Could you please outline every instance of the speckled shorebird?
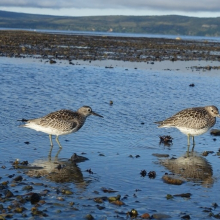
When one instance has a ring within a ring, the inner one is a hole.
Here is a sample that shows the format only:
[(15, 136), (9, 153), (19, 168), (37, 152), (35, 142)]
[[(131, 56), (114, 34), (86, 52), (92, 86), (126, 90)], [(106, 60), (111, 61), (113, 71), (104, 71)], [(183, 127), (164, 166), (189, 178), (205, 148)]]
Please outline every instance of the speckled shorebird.
[(183, 133), (187, 135), (188, 139), (188, 149), (189, 151), (190, 141), (190, 136), (192, 136), (193, 142), (193, 146), (195, 145), (194, 136), (200, 135), (206, 132), (212, 127), (215, 125), (216, 121), (216, 117), (220, 117), (219, 112), (217, 107), (213, 106), (206, 106), (204, 107), (200, 107), (188, 108), (183, 110), (168, 118), (163, 121), (154, 122), (158, 124), (159, 124), (158, 128), (165, 127), (174, 127), (178, 129)]
[(83, 106), (76, 111), (66, 110), (65, 109), (50, 113), (44, 117), (33, 119), (27, 120), (25, 119), (19, 120), (27, 123), (23, 125), (20, 126), (29, 128), (49, 134), (49, 136), (51, 147), (53, 147), (52, 136), (52, 135), (56, 135), (56, 140), (60, 148), (62, 148), (58, 138), (61, 135), (65, 135), (78, 131), (84, 124), (88, 116), (93, 115), (101, 117), (104, 117), (92, 111), (91, 107), (87, 106)]

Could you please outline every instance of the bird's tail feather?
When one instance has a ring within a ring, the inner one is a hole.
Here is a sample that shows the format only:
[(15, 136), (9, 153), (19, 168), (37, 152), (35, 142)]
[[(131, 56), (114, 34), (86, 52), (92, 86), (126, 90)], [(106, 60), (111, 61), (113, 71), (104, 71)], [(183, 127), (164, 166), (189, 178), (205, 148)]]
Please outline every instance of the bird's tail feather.
[(163, 121), (158, 121), (153, 123), (158, 124), (158, 128), (161, 127), (162, 127), (163, 123)]

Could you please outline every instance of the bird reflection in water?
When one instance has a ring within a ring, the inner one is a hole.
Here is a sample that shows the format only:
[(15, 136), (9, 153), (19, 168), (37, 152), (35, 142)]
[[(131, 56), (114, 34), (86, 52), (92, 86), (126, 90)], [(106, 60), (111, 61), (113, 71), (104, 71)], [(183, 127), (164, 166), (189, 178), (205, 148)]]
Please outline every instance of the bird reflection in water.
[(212, 167), (210, 163), (202, 156), (196, 152), (186, 152), (186, 154), (180, 157), (175, 159), (171, 158), (172, 159), (166, 159), (161, 161), (162, 165), (164, 166), (173, 173), (179, 175), (187, 181), (191, 181), (196, 183), (200, 183), (205, 187), (211, 187), (214, 181), (213, 176), (212, 178), (213, 172)]
[[(51, 181), (60, 183), (71, 182), (75, 183), (78, 188), (85, 188), (88, 184), (84, 179), (81, 169), (78, 167), (77, 163), (82, 162), (89, 159), (85, 158), (87, 157), (80, 156), (76, 154), (72, 154), (74, 155), (69, 159), (57, 159), (57, 157), (54, 161), (50, 160), (39, 160), (35, 161), (32, 165), (32, 169), (28, 169), (27, 175), (32, 176), (43, 176), (47, 179)], [(36, 169), (33, 168), (36, 167)]]

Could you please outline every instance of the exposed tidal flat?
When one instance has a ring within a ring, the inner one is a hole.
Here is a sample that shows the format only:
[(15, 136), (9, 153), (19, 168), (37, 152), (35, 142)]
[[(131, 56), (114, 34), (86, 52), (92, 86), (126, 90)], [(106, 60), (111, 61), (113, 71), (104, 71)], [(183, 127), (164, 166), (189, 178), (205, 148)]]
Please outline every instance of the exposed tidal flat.
[[(5, 32), (5, 39), (1, 34), (0, 83), (0, 100), (1, 106), (0, 135), (0, 212), (1, 218), (26, 219), (36, 219), (40, 218), (53, 219), (126, 219), (132, 217), (139, 219), (149, 216), (156, 218), (185, 219), (216, 219), (220, 217), (219, 198), (219, 156), (220, 140), (218, 136), (212, 136), (209, 132), (196, 138), (195, 153), (186, 156), (187, 138), (176, 129), (158, 129), (154, 122), (164, 119), (185, 108), (212, 104), (220, 108), (218, 91), (220, 82), (218, 52), (218, 43), (211, 42), (151, 39), (151, 46), (156, 48), (148, 51), (147, 44), (142, 41), (145, 52), (143, 56), (135, 57), (139, 49), (127, 45), (140, 39), (126, 38), (83, 36), (71, 36), (22, 32)], [(79, 132), (58, 138), (63, 147), (61, 151), (55, 141), (51, 155), (49, 139), (46, 134), (19, 127), (18, 119), (40, 117), (50, 112), (64, 108), (76, 110), (84, 105), (89, 105), (95, 111), (104, 116), (104, 118), (89, 117)], [(191, 45), (191, 49), (196, 47), (195, 54), (188, 48), (189, 58), (173, 60), (173, 54), (154, 57), (151, 51), (159, 53), (166, 44), (172, 45), (178, 55), (181, 45)], [(161, 143), (161, 136), (171, 135), (173, 142)], [(114, 43), (118, 44), (122, 42), (125, 46), (116, 46), (118, 53), (111, 54)], [(62, 39), (76, 38), (75, 43), (63, 43)], [(92, 47), (87, 51), (88, 44), (80, 43), (85, 39)], [(217, 117), (216, 129), (220, 128), (220, 122)], [(59, 47), (52, 47), (53, 38)], [(204, 49), (201, 45), (209, 45), (209, 51)], [(23, 43), (17, 40), (25, 36)], [(77, 58), (73, 53), (80, 54)], [(34, 41), (37, 46), (34, 51)], [(127, 48), (128, 52), (122, 53)], [(103, 38), (105, 43), (101, 44)], [(145, 60), (141, 60), (145, 55)]]

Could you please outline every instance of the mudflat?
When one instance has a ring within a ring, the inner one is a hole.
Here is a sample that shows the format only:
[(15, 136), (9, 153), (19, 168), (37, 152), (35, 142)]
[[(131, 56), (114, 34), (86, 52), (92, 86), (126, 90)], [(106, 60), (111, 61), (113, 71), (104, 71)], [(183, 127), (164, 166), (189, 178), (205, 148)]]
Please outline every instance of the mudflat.
[(192, 40), (184, 40), (180, 38), (173, 39), (159, 38), (134, 37), (102, 36), (75, 35), (65, 34), (54, 34), (28, 31), (0, 30), (0, 56), (5, 57), (26, 57), (26, 56), (46, 59), (75, 60), (84, 60), (88, 61), (101, 60), (115, 60), (137, 62), (150, 62), (167, 60), (172, 61), (206, 60), (213, 61), (220, 61), (220, 42)]

